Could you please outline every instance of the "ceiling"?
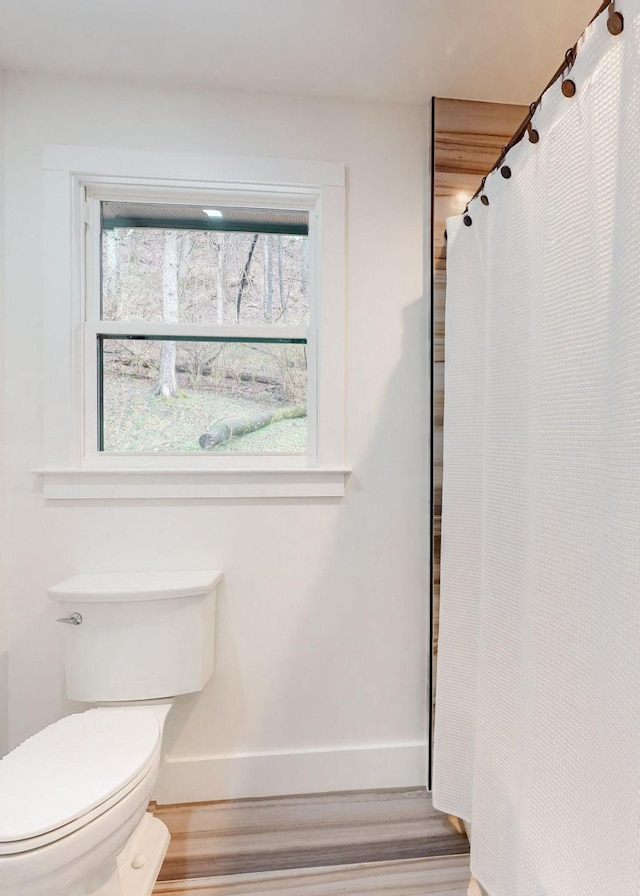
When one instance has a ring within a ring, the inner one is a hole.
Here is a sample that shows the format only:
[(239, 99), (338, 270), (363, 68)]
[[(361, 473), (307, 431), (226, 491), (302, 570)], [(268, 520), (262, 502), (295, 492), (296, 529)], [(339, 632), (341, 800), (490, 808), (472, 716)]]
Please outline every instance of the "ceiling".
[(169, 84), (416, 103), (426, 102), (432, 95), (526, 103), (535, 99), (595, 12), (599, 0), (363, 0), (0, 0), (0, 67), (13, 70)]

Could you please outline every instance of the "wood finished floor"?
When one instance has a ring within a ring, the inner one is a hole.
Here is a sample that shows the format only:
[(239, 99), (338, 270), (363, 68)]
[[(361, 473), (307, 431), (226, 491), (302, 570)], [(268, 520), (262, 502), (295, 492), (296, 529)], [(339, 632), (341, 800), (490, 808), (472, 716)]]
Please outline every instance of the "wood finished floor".
[(287, 871), (236, 875), (188, 881), (157, 883), (153, 896), (278, 896), (283, 893), (289, 896), (388, 896), (467, 896), (469, 881), (468, 856), (448, 856), (392, 862), (384, 862)]
[(428, 793), (416, 789), (332, 794), (159, 807), (154, 813), (168, 825), (172, 838), (154, 893), (175, 896), (242, 896), (283, 893), (304, 896), (324, 896), (332, 893), (393, 896), (417, 896), (421, 894), (440, 894), (444, 896), (466, 896), (469, 879), (468, 842), (443, 815), (434, 810)]

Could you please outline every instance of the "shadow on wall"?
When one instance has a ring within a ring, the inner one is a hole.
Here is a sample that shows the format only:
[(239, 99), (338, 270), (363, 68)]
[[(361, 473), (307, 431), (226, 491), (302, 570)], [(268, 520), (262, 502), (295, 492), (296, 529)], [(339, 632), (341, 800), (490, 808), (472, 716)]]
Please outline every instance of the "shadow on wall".
[[(294, 754), (316, 753), (319, 765), (337, 751), (382, 746), (418, 748), (426, 741), (429, 575), (428, 422), (427, 304), (420, 298), (403, 309), (403, 342), (398, 364), (388, 382), (375, 427), (364, 452), (350, 458), (354, 466), (345, 498), (315, 502), (306, 512), (321, 504), (343, 505), (315, 582), (296, 603), (296, 594), (283, 597), (287, 609), (278, 620), (279, 634), (288, 651), (273, 657), (281, 680), (273, 679), (269, 700), (259, 707), (253, 721), (252, 741), (263, 732), (273, 741), (273, 732), (287, 732), (287, 743), (253, 760), (287, 753), (293, 771), (288, 783), (290, 793), (301, 792), (296, 786)], [(206, 699), (237, 732), (228, 732), (226, 743), (240, 742), (246, 729), (247, 694), (231, 607), (224, 584), (219, 593), (216, 646), (225, 693), (214, 675), (207, 688), (218, 692)], [(239, 762), (231, 750), (221, 759), (220, 770), (234, 776), (227, 792), (255, 795), (284, 794), (282, 782), (271, 775), (269, 762)], [(378, 767), (372, 755), (371, 769), (378, 768), (368, 786), (364, 769), (358, 782), (353, 779), (353, 760), (339, 761), (334, 766), (345, 779), (333, 779), (333, 789), (406, 786), (425, 782), (422, 771), (400, 767), (394, 772)], [(201, 695), (193, 694), (174, 708), (165, 743), (170, 756)], [(369, 412), (360, 414), (351, 397), (349, 413), (349, 433), (369, 429)], [(301, 502), (277, 502), (283, 513), (297, 513)], [(375, 343), (357, 347), (375, 360)], [(390, 533), (396, 533), (394, 555), (389, 553)], [(397, 531), (407, 533), (398, 549)], [(345, 562), (345, 550), (352, 551), (352, 562)], [(363, 743), (354, 743), (354, 730)]]
[(8, 655), (6, 649), (0, 655), (0, 758), (8, 751)]

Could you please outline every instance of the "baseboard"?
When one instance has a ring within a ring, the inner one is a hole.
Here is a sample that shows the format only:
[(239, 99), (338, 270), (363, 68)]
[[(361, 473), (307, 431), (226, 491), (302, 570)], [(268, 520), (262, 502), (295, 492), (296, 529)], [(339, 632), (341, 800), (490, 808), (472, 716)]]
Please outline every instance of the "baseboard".
[(412, 787), (424, 787), (426, 782), (427, 749), (426, 742), (385, 746), (213, 757), (168, 757), (163, 763), (153, 797), (158, 804), (214, 801), (302, 794)]

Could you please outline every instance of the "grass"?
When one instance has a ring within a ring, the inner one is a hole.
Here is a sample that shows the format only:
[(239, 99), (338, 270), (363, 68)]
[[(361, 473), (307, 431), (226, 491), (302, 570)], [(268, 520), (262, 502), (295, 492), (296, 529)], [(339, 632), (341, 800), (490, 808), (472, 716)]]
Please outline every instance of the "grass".
[[(127, 375), (104, 374), (104, 450), (111, 452), (200, 452), (199, 439), (212, 423), (232, 418), (245, 418), (257, 413), (277, 406), (272, 400), (256, 400), (256, 395), (223, 393), (210, 388), (196, 389), (181, 383), (179, 397), (167, 399), (153, 395), (154, 383), (150, 380)], [(215, 448), (213, 452), (258, 453), (266, 452), (301, 453), (306, 452), (307, 418), (280, 421), (249, 434), (231, 439)]]

